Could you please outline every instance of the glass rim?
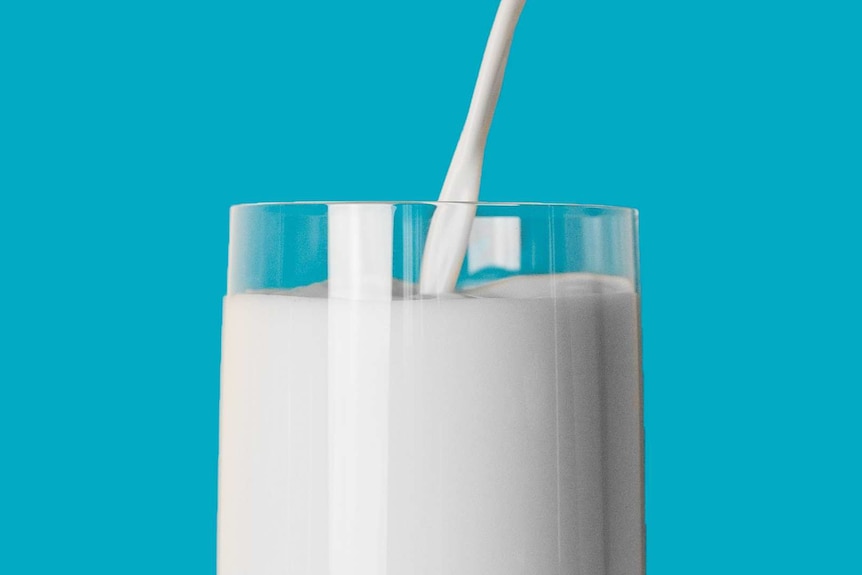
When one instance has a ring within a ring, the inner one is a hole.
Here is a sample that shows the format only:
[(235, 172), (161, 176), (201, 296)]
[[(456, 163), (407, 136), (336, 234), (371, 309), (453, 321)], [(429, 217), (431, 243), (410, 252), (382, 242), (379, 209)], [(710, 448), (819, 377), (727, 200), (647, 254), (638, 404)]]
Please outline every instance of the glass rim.
[(558, 202), (510, 202), (474, 201), (405, 200), (385, 201), (379, 200), (365, 201), (343, 200), (328, 201), (322, 200), (303, 200), (284, 202), (275, 201), (267, 202), (250, 202), (231, 205), (229, 209), (302, 206), (358, 205), (418, 206), (423, 205), (435, 206), (448, 205), (462, 205), (480, 207), (555, 207), (588, 210), (599, 210), (610, 213), (628, 214), (638, 215), (638, 208), (597, 204), (589, 204)]

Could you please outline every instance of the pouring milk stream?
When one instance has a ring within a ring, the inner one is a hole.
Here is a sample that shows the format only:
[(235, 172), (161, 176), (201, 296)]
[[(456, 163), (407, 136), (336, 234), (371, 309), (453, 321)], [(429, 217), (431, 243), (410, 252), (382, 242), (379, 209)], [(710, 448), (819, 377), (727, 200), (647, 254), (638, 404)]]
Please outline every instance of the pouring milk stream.
[(466, 251), (475, 210), (474, 202), (478, 201), (485, 145), (500, 91), (515, 28), (526, 0), (502, 0), (488, 40), (466, 120), (447, 173), (439, 198), (440, 202), (467, 202), (463, 205), (440, 204), (434, 213), (422, 260), (420, 279), (420, 290), (423, 295), (436, 295), (453, 292)]

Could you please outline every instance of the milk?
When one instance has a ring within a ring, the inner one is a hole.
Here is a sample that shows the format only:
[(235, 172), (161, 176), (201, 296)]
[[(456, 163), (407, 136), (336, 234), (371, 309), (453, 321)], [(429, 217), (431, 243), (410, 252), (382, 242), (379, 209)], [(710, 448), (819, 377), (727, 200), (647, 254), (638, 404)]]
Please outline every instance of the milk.
[(467, 116), (438, 199), (440, 203), (433, 216), (422, 258), (421, 292), (430, 295), (446, 294), (454, 291), (465, 255), (478, 200), (486, 142), (501, 88), (515, 29), (526, 0), (501, 0), (485, 50)]
[(327, 298), (325, 285), (299, 292), (250, 293), (227, 296), (224, 305), (219, 482), (219, 575), (484, 575), (530, 574), (630, 575), (643, 573), (643, 521), (641, 395), (638, 297), (629, 280), (584, 274), (517, 277), (444, 298), (373, 301)]

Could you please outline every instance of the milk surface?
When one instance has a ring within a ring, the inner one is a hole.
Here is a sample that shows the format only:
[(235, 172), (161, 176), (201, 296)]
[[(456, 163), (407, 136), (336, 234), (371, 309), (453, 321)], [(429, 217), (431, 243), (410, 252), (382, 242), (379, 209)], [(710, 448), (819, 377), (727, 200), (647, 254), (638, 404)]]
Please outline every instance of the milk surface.
[(301, 292), (232, 295), (225, 298), (224, 316), (219, 477), (219, 575), (551, 575), (635, 575), (643, 573), (642, 427), (638, 297), (628, 280), (581, 274), (506, 279), (450, 298), (361, 301), (326, 299), (324, 285)]

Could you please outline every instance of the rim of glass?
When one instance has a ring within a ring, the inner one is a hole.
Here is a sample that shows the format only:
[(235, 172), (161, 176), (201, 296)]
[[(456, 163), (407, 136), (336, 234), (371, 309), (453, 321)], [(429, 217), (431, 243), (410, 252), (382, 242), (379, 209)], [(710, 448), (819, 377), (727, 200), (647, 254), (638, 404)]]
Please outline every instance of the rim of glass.
[(629, 213), (637, 214), (637, 208), (597, 204), (589, 204), (558, 202), (507, 202), (469, 201), (432, 201), (418, 200), (396, 201), (360, 201), (344, 200), (328, 201), (310, 200), (312, 201), (268, 202), (250, 202), (231, 205), (229, 209), (282, 206), (318, 206), (341, 205), (389, 205), (393, 206), (426, 205), (434, 206), (447, 205), (467, 205), (479, 207), (557, 207), (588, 210), (599, 210), (608, 212)]

